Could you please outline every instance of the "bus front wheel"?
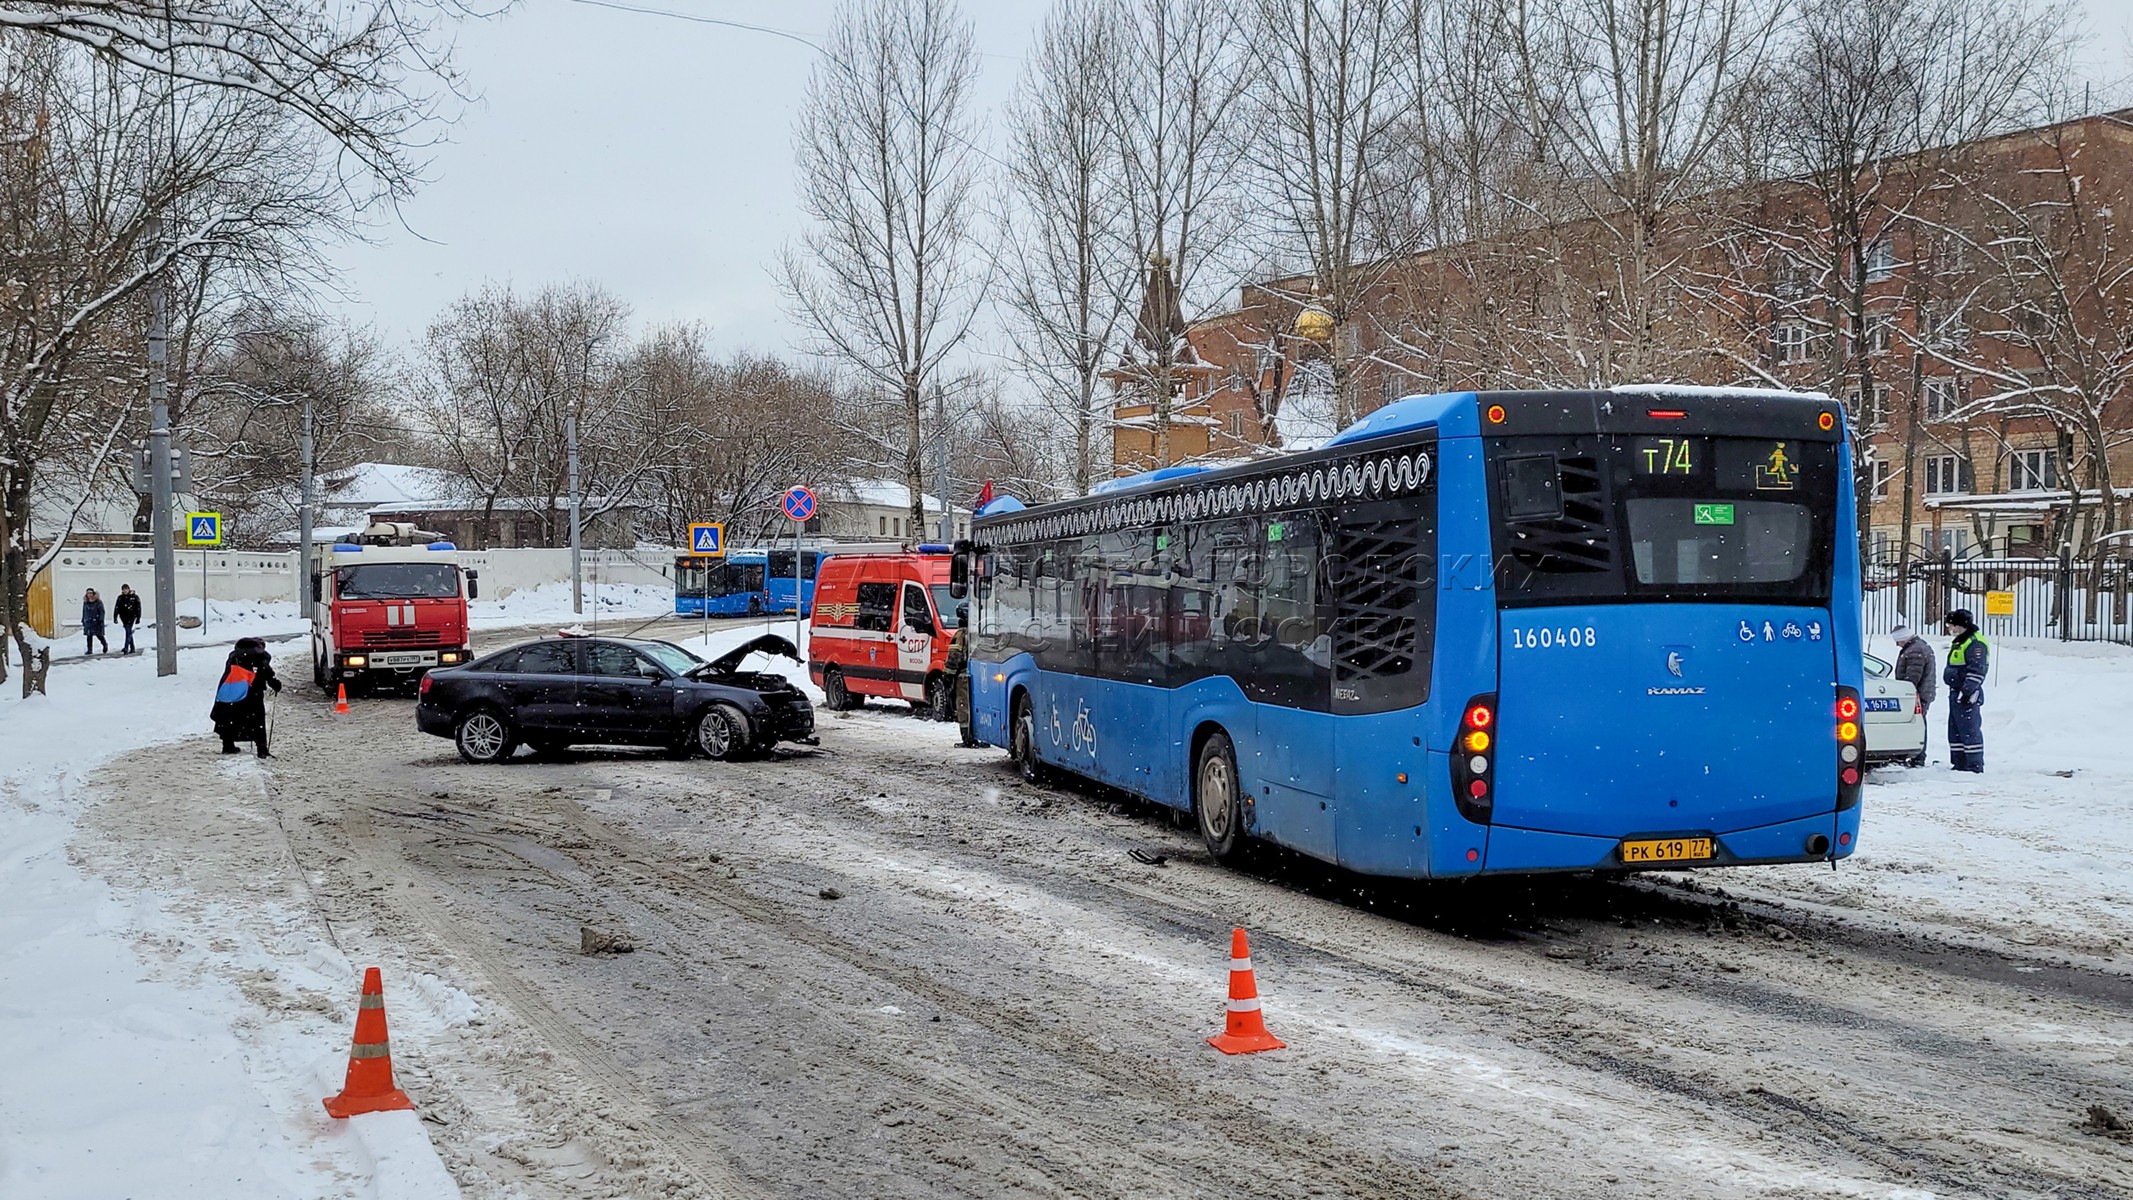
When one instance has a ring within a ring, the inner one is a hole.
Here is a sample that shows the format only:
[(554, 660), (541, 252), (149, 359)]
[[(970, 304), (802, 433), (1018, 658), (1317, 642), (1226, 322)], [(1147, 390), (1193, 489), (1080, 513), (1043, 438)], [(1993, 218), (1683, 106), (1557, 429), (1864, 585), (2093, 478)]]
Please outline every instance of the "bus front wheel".
[(1234, 862), (1240, 857), (1245, 844), (1242, 795), (1232, 742), (1225, 733), (1216, 730), (1203, 743), (1196, 758), (1194, 773), (1193, 807), (1201, 835), (1212, 857), (1219, 862)]
[(1033, 709), (1027, 696), (1021, 695), (1015, 699), (1010, 734), (1010, 752), (1012, 760), (1025, 781), (1041, 784), (1048, 782), (1050, 773), (1038, 757), (1036, 745), (1036, 732)]

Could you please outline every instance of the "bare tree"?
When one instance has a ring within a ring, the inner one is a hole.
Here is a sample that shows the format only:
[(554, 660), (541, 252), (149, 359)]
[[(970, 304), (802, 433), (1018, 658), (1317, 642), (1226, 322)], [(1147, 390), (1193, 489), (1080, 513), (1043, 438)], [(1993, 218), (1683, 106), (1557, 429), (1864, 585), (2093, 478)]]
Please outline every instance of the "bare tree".
[(1945, 324), (1923, 343), (1928, 356), (1982, 382), (1984, 394), (1965, 402), (1957, 418), (2040, 419), (2056, 430), (2070, 453), (2058, 472), (2068, 494), (2068, 512), (2058, 531), (2061, 546), (2081, 550), (2083, 491), (2094, 493), (2102, 534), (2118, 529), (2119, 510), (2111, 454), (2133, 439), (2133, 319), (2124, 301), (2133, 291), (2133, 246), (2121, 214), (2133, 211), (2133, 126), (2116, 117), (2095, 117), (2018, 137), (2021, 170), (1972, 173), (1950, 163), (1950, 182), (1965, 200), (1970, 221), (1935, 228), (1964, 247), (1970, 293), (1953, 329)]
[(995, 295), (1007, 318), (1009, 359), (1036, 387), (1045, 406), (1066, 419), (1075, 435), (1071, 477), (1077, 493), (1086, 494), (1108, 454), (1109, 402), (1103, 383), (1129, 310), (1125, 301), (1137, 274), (1131, 248), (1125, 241), (1120, 203), (1122, 161), (1108, 110), (1117, 31), (1110, 20), (1116, 7), (1107, 0), (1065, 0), (1048, 16), (1008, 110), (1009, 144), (997, 254), (1002, 283)]
[(1126, 232), (1137, 267), (1133, 335), (1115, 377), (1127, 392), (1145, 400), (1157, 464), (1173, 462), (1171, 435), (1182, 368), (1194, 358), (1184, 327), (1226, 289), (1241, 227), (1239, 102), (1249, 73), (1231, 6), (1222, 0), (1116, 0), (1109, 18), (1116, 31), (1116, 56), (1106, 103), (1120, 160)]
[[(1669, 225), (1700, 216), (1689, 200), (1732, 181), (1717, 150), (1726, 143), (1749, 82), (1758, 77), (1776, 26), (1778, 7), (1763, 0), (1506, 0), (1525, 138), (1545, 172), (1526, 200), (1531, 225), (1545, 231), (1540, 250), (1554, 264), (1554, 317), (1566, 358), (1592, 384), (1658, 376), (1670, 365), (1676, 347), (1701, 342), (1677, 300), (1677, 283), (1699, 240)], [(1594, 264), (1597, 289), (1577, 278), (1580, 258)]]
[[(70, 511), (78, 516), (118, 443), (142, 360), (128, 319), (144, 283), (159, 273), (214, 268), (215, 287), (232, 290), (281, 287), (309, 251), (309, 237), (334, 223), (333, 184), (319, 173), (308, 134), (292, 127), (284, 110), (245, 91), (206, 89), (168, 93), (56, 40), (13, 37), (0, 47), (0, 231), (0, 301), (0, 626), (9, 630), (26, 662), (31, 649), (24, 627), (28, 582), (63, 548), (72, 517), (46, 531), (31, 528), (41, 471), (78, 487)], [(159, 222), (166, 236), (152, 245), (148, 233)]]
[(814, 225), (784, 256), (782, 278), (796, 315), (811, 330), (818, 349), (851, 368), (863, 382), (898, 398), (904, 415), (903, 475), (911, 497), (911, 521), (923, 527), (922, 425), (928, 386), (967, 333), (981, 295), (970, 270), (976, 149), (970, 139), (970, 90), (977, 72), (972, 29), (953, 0), (852, 0), (841, 8), (811, 78), (794, 139), (801, 203)]
[(1413, 228), (1385, 217), (1412, 194), (1413, 186), (1396, 172), (1419, 163), (1403, 140), (1415, 136), (1409, 90), (1416, 77), (1405, 56), (1415, 49), (1405, 4), (1378, 0), (1259, 0), (1251, 15), (1247, 37), (1254, 67), (1246, 152), (1274, 200), (1276, 244), (1308, 262), (1307, 293), (1284, 298), (1325, 312), (1325, 361), (1330, 365), (1333, 427), (1345, 427), (1359, 416), (1355, 371), (1360, 350), (1357, 319), (1396, 254), (1412, 249)]

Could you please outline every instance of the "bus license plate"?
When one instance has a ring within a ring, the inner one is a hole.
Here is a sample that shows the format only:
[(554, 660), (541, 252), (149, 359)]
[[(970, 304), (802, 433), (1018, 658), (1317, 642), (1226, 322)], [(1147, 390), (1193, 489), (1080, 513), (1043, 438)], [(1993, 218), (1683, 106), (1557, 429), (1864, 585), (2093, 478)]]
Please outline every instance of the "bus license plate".
[(1705, 860), (1714, 858), (1713, 839), (1705, 837), (1649, 840), (1624, 840), (1620, 847), (1621, 860), (1626, 864), (1671, 862)]

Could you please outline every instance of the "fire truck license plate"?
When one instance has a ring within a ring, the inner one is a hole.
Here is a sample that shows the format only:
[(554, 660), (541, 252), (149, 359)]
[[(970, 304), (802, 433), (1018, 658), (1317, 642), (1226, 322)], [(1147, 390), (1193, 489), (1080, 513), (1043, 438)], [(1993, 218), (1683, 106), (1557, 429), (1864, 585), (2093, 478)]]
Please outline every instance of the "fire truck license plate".
[(432, 661), (431, 656), (420, 653), (399, 653), (374, 656), (373, 661), (379, 665), (391, 667), (417, 665)]
[(1627, 864), (1706, 860), (1713, 857), (1713, 839), (1706, 837), (1647, 840), (1625, 840), (1620, 847), (1621, 860)]

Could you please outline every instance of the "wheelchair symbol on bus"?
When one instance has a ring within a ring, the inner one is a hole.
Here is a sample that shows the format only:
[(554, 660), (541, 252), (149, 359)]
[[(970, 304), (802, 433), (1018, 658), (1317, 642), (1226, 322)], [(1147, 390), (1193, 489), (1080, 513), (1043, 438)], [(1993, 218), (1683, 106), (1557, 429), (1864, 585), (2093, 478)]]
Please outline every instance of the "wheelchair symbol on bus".
[(1097, 739), (1096, 731), (1085, 703), (1077, 701), (1077, 714), (1070, 730), (1064, 726), (1056, 704), (1052, 707), (1050, 719), (1051, 740), (1054, 747), (1095, 756)]

